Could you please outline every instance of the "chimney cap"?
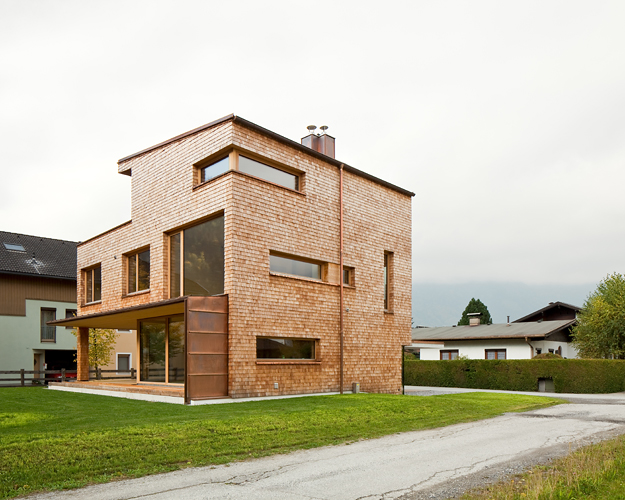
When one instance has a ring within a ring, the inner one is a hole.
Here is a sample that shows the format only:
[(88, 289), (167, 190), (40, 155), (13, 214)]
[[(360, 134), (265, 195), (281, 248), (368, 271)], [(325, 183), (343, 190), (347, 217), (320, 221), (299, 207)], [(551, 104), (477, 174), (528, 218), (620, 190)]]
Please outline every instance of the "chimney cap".
[(308, 132), (312, 134), (317, 128), (315, 125), (311, 125), (307, 126)]
[(482, 313), (480, 312), (477, 312), (473, 313), (468, 313), (467, 316), (474, 317), (481, 317), (482, 315)]
[(323, 134), (326, 134), (326, 131), (329, 127), (326, 125), (321, 125), (323, 126), (319, 127), (322, 131)]

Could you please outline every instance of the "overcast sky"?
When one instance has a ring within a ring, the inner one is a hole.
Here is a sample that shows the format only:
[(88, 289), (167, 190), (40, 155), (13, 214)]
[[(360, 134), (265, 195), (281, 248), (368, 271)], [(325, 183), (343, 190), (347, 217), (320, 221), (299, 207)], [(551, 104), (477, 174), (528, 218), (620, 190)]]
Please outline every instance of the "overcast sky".
[(337, 159), (417, 193), (413, 202), (413, 257), (415, 282), (454, 283), (474, 281), (577, 284), (597, 282), (610, 272), (624, 272), (625, 250), (625, 1), (356, 1), (111, 1), (0, 0), (0, 230), (81, 241), (130, 219), (130, 178), (117, 174), (117, 159), (232, 112), (289, 138), (299, 141), (309, 124), (326, 125), (337, 140)]

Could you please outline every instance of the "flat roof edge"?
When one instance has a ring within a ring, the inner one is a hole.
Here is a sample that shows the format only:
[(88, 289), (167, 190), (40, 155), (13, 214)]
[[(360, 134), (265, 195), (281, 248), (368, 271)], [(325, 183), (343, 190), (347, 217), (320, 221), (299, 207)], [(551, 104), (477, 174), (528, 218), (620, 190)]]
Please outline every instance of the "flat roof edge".
[(175, 142), (203, 131), (228, 121), (232, 121), (273, 139), (279, 142), (338, 167), (342, 165), (346, 171), (362, 177), (407, 196), (414, 197), (415, 193), (405, 189), (360, 170), (336, 159), (318, 152), (299, 143), (281, 135), (234, 114), (230, 114), (214, 121), (173, 137), (169, 139), (118, 160), (118, 165), (137, 157)]
[(114, 231), (132, 223), (132, 219), (128, 221), (127, 221), (107, 230), (88, 239), (78, 244), (77, 247), (79, 247), (93, 240), (103, 236)]

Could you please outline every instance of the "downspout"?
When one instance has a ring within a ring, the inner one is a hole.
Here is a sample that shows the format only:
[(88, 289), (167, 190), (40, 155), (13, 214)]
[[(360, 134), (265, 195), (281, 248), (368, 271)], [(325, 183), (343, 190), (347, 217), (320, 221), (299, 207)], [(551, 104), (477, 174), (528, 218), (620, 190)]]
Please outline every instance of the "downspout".
[(531, 360), (534, 356), (534, 348), (530, 342), (528, 338), (529, 337), (525, 337), (525, 341), (530, 347), (531, 352), (530, 353), (530, 358)]
[(343, 305), (344, 301), (343, 274), (343, 163), (340, 166), (340, 190), (339, 194), (340, 216), (340, 225), (339, 229), (340, 233), (340, 247), (339, 264), (340, 268), (339, 272), (340, 298), (340, 313), (339, 318), (340, 340), (340, 394), (343, 395), (344, 373), (344, 328)]

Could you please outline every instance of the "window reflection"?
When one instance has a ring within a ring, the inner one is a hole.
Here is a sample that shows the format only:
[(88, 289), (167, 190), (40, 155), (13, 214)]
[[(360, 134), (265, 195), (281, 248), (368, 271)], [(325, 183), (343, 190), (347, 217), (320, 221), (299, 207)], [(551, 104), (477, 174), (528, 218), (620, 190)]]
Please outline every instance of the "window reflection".
[(239, 171), (240, 171), (295, 190), (299, 189), (298, 176), (270, 166), (243, 156), (239, 154)]
[(280, 338), (271, 338), (257, 337), (257, 359), (315, 359), (315, 340)]
[(310, 278), (320, 280), (321, 278), (321, 265), (302, 261), (290, 258), (282, 257), (274, 255), (270, 255), (270, 271), (280, 273)]
[(185, 375), (184, 330), (184, 316), (177, 316), (169, 319), (168, 339), (169, 383), (183, 383)]
[(141, 322), (140, 329), (140, 381), (165, 382), (165, 352), (166, 330), (166, 324), (164, 320), (152, 320)]
[(229, 170), (229, 156), (224, 158), (212, 164), (201, 169), (201, 182), (205, 182), (226, 172)]

